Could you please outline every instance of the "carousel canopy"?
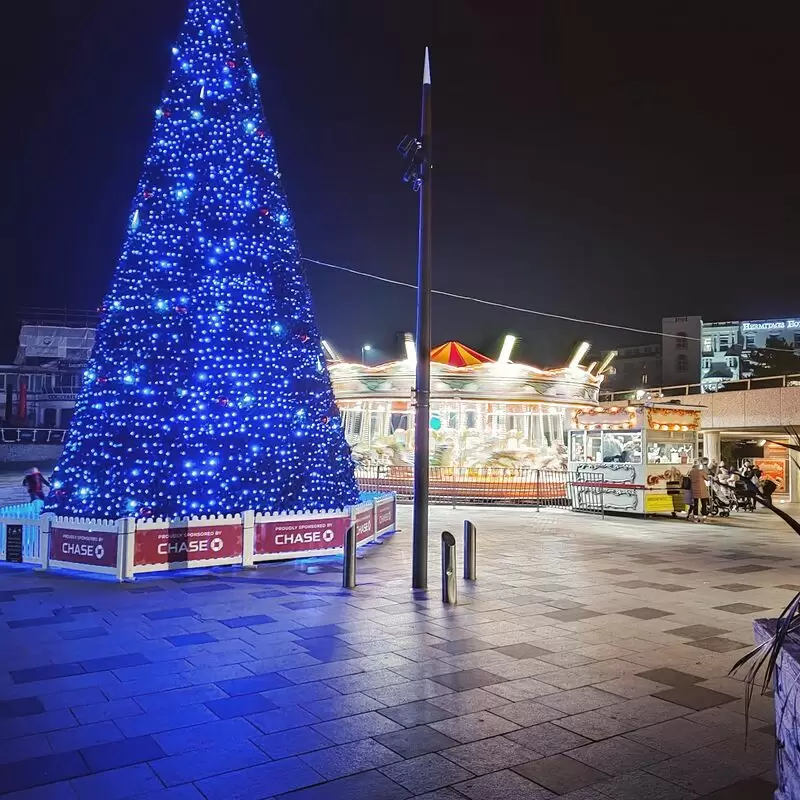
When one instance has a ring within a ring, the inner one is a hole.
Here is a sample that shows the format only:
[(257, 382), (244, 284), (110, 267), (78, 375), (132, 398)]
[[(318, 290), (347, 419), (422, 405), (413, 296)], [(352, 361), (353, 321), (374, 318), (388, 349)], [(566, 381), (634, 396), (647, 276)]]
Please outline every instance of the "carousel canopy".
[[(507, 354), (496, 361), (458, 342), (451, 341), (434, 348), (431, 353), (431, 392), (433, 400), (457, 399), (470, 401), (520, 403), (542, 403), (565, 406), (596, 406), (603, 377), (578, 364), (561, 368), (544, 370), (517, 362), (507, 361)], [(407, 358), (373, 365), (331, 359), (328, 367), (337, 403), (346, 401), (387, 400), (408, 406), (413, 396), (415, 383), (415, 360)]]
[(431, 350), (430, 358), (432, 362), (443, 364), (456, 367), (475, 366), (484, 363), (491, 363), (491, 359), (464, 345), (458, 342), (450, 341), (439, 346)]

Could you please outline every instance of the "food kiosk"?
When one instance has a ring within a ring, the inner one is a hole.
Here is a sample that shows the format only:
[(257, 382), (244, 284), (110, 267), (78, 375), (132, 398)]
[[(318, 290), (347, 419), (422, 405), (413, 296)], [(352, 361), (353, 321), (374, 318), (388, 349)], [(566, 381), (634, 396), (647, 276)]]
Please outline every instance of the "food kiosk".
[(683, 405), (676, 402), (646, 402), (621, 406), (585, 408), (573, 411), (569, 438), (569, 465), (573, 487), (573, 508), (596, 511), (598, 491), (602, 494), (602, 510), (633, 514), (670, 513), (682, 506), (681, 480), (689, 471), (698, 454), (698, 431), (700, 424), (701, 407)]

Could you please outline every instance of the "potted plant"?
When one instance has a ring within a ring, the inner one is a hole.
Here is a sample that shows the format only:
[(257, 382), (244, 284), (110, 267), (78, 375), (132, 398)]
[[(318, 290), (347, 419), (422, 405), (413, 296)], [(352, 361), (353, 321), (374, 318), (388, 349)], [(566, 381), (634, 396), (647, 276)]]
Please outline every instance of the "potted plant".
[[(777, 751), (776, 768), (778, 784), (774, 800), (792, 800), (800, 797), (800, 689), (800, 592), (791, 599), (777, 619), (758, 619), (754, 621), (754, 633), (757, 644), (754, 649), (738, 660), (731, 670), (731, 675), (745, 668), (745, 710), (746, 726), (749, 722), (749, 709), (756, 686), (760, 684), (761, 695), (774, 694), (774, 701)], [(781, 518), (796, 533), (800, 536), (800, 523), (772, 502), (770, 487), (756, 489), (755, 501)], [(786, 428), (793, 441), (785, 446), (792, 451), (800, 453), (800, 435), (795, 428)], [(800, 468), (797, 459), (792, 455), (792, 461)]]

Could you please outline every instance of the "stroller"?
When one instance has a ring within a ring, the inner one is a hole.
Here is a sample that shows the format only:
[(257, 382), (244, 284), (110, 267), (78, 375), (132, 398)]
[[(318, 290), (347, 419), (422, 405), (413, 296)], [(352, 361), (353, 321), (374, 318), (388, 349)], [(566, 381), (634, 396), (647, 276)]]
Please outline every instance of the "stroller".
[(755, 511), (755, 487), (751, 482), (741, 479), (737, 479), (734, 486), (735, 506), (736, 510)]
[(736, 500), (734, 490), (726, 484), (712, 479), (709, 486), (710, 491), (709, 514), (724, 517), (728, 517), (735, 506)]

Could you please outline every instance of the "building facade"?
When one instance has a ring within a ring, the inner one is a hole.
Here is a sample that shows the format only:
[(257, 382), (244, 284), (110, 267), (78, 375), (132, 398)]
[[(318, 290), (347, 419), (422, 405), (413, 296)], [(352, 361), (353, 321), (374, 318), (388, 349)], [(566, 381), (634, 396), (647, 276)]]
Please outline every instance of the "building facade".
[(700, 380), (703, 392), (713, 392), (722, 390), (729, 384), (752, 378), (767, 378), (780, 375), (795, 375), (800, 383), (800, 318), (782, 318), (770, 320), (756, 320), (703, 323), (701, 335), (701, 365)]
[[(41, 322), (22, 323), (14, 364), (0, 365), (0, 393), (4, 400), (0, 405), (0, 416), (5, 429), (52, 429), (64, 430), (69, 426), (85, 368), (95, 342), (95, 319), (82, 316)], [(4, 434), (4, 439), (13, 438), (12, 433)]]
[(701, 331), (703, 323), (700, 316), (678, 316), (662, 318), (662, 349), (661, 386), (679, 385), (699, 382), (701, 363), (700, 347)]
[[(660, 385), (662, 368), (662, 348), (660, 344), (643, 345), (619, 348), (613, 362), (613, 370), (605, 375), (603, 385), (604, 391), (632, 391)], [(606, 353), (600, 355), (605, 358)]]
[(786, 385), (800, 385), (800, 317), (757, 320), (706, 322), (699, 316), (663, 317), (661, 343), (619, 348), (614, 364), (617, 372), (606, 376), (603, 388), (605, 392), (622, 392), (662, 388), (690, 386), (698, 387), (703, 393), (747, 387), (737, 382), (781, 376), (794, 376), (786, 379)]

